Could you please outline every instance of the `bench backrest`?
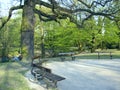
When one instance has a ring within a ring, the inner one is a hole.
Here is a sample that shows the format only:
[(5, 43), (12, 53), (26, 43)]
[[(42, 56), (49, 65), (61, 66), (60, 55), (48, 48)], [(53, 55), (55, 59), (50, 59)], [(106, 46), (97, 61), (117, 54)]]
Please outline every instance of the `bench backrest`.
[(36, 67), (48, 73), (52, 73), (52, 70), (48, 68), (41, 66), (42, 65), (33, 64), (33, 67)]
[(60, 53), (57, 55), (74, 55), (76, 53), (72, 52), (68, 52), (64, 53)]

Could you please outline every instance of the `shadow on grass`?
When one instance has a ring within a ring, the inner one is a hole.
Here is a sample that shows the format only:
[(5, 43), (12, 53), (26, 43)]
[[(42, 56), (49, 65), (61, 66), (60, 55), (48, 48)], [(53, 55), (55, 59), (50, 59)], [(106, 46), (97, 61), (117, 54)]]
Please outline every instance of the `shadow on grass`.
[(0, 63), (0, 71), (3, 73), (0, 73), (0, 90), (30, 90), (28, 86), (26, 81), (24, 79), (24, 74), (28, 69), (27, 68), (23, 68), (22, 65), (16, 62), (9, 62), (5, 63)]

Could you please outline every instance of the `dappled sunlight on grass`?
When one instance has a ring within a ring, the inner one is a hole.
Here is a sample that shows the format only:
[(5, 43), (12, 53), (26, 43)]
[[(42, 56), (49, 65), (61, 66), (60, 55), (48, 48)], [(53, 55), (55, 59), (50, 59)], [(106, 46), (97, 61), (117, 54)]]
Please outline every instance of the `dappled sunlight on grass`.
[(19, 63), (15, 62), (10, 62), (8, 63), (0, 63), (0, 90), (30, 90), (30, 89), (27, 84), (27, 82), (24, 78), (24, 75), (18, 71), (20, 71), (21, 68), (22, 70), (22, 67)]

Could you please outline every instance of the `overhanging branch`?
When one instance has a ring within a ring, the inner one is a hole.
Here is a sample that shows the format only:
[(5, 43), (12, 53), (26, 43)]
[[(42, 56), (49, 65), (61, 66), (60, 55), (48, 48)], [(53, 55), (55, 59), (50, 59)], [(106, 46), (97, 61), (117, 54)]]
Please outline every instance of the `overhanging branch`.
[(3, 21), (0, 27), (0, 31), (10, 19), (12, 15), (12, 12), (15, 10), (22, 9), (23, 8), (22, 4), (21, 6), (15, 6), (10, 8), (8, 17), (7, 18), (4, 22)]
[[(108, 10), (107, 8), (102, 11), (95, 11), (91, 8), (94, 8), (92, 7), (97, 8), (97, 5), (104, 7), (106, 6), (104, 5), (111, 4), (112, 2), (112, 0), (96, 0), (96, 1), (94, 0), (90, 3), (88, 3), (83, 0), (78, 0), (79, 3), (82, 3), (77, 5), (81, 5), (81, 4), (87, 7), (85, 8), (79, 7), (79, 6), (72, 9), (68, 8), (67, 7), (69, 6), (63, 7), (57, 2), (59, 1), (53, 0), (48, 0), (49, 2), (49, 3), (42, 1), (36, 0), (36, 4), (42, 5), (46, 7), (51, 9), (53, 14), (54, 15), (50, 15), (40, 11), (38, 13), (38, 11), (36, 12), (39, 16), (40, 19), (44, 21), (49, 21), (54, 20), (56, 21), (58, 19), (66, 19), (67, 17), (71, 19), (70, 20), (79, 26), (80, 26), (87, 20), (93, 16), (98, 16), (96, 15), (103, 16), (110, 19), (111, 20), (115, 20), (115, 18), (118, 18), (114, 15), (118, 12), (118, 10), (114, 10), (110, 9), (113, 11)], [(79, 17), (79, 13), (83, 13), (83, 16), (86, 12), (88, 14), (82, 18), (81, 21), (80, 21), (73, 17), (77, 14)], [(59, 0), (62, 2), (65, 0)]]
[[(39, 16), (40, 20), (45, 21), (49, 21), (56, 20), (56, 15), (50, 15), (45, 13), (39, 10), (35, 9), (34, 8), (34, 12)], [(46, 18), (43, 18), (44, 17)]]

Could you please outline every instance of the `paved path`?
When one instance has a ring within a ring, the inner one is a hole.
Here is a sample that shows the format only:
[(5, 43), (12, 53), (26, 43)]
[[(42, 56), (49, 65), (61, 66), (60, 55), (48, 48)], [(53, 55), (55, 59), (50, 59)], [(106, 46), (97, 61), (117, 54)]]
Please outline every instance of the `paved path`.
[(51, 62), (46, 65), (46, 67), (51, 68), (53, 72), (66, 78), (65, 80), (59, 82), (58, 85), (59, 90), (120, 90), (120, 60), (80, 60), (78, 61), (74, 61), (58, 62)]

